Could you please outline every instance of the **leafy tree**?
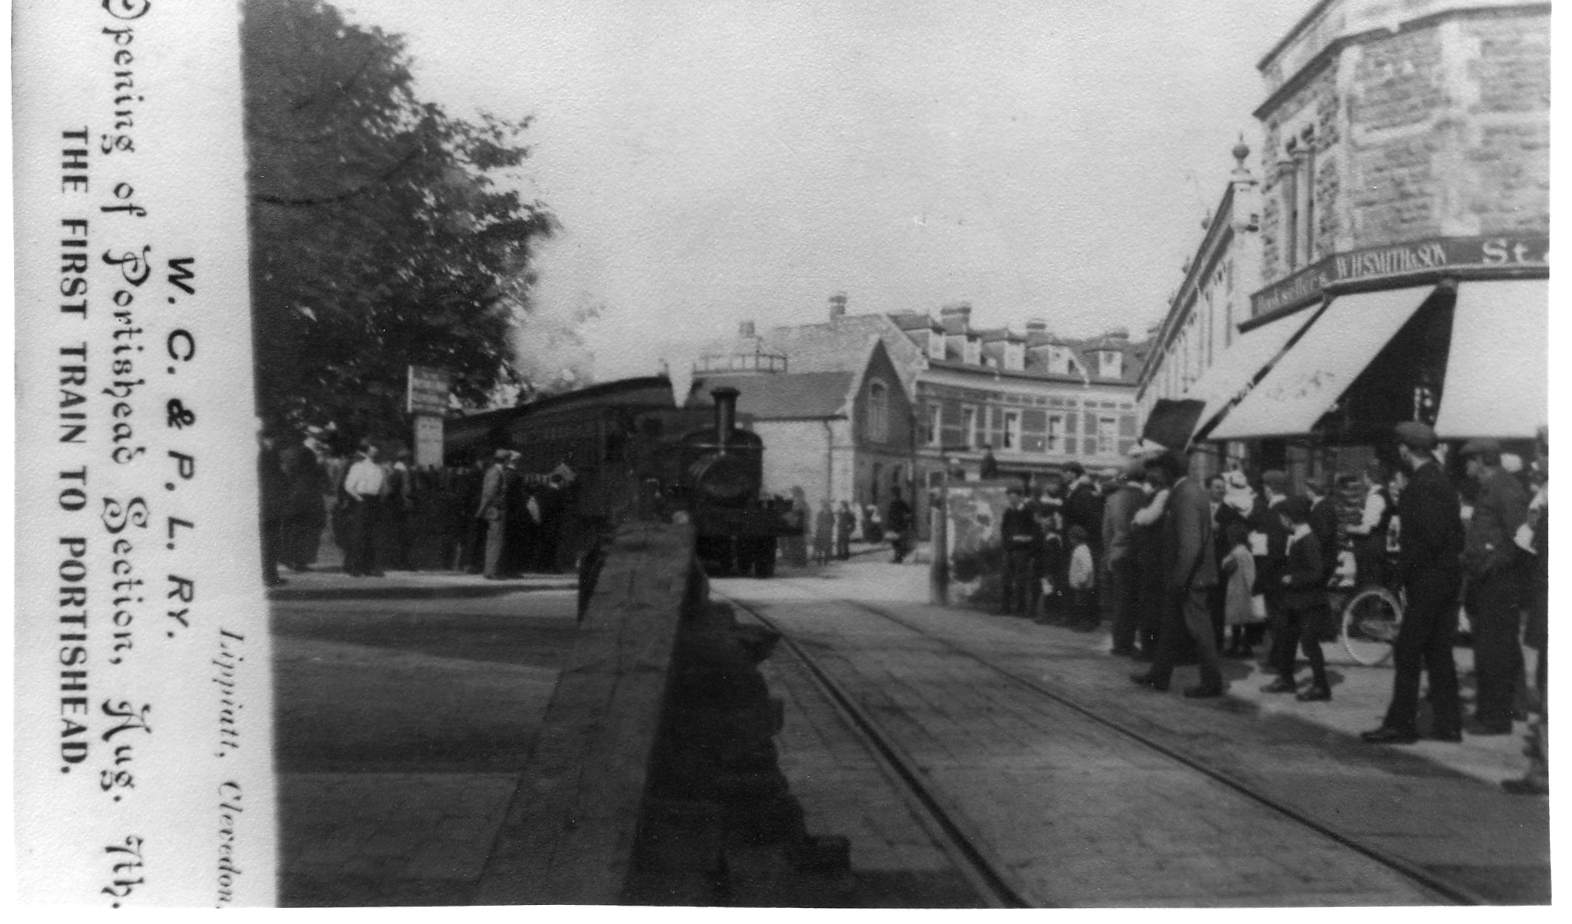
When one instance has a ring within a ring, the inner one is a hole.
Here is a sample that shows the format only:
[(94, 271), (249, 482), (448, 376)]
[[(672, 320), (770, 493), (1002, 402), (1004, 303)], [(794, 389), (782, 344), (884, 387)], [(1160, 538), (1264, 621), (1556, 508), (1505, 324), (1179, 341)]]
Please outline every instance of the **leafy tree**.
[(347, 22), (337, 9), (321, 0), (244, 0), (242, 33), (246, 137), (249, 145), (254, 331), (261, 412), (282, 419), (338, 420), (355, 432), (388, 434), (403, 431), (402, 400), (407, 364), (449, 369), (459, 400), (480, 407), (498, 386), (520, 381), (508, 336), (529, 309), (532, 246), (553, 231), (556, 221), (544, 204), (523, 199), (514, 180), (530, 149), (521, 141), (530, 119), (457, 119), (413, 93), (410, 62), (401, 36)]

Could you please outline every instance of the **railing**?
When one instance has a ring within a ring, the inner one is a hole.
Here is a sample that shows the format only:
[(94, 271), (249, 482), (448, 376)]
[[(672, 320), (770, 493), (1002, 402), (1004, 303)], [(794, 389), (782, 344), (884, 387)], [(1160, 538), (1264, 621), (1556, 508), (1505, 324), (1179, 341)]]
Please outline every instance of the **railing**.
[(757, 351), (753, 353), (721, 354), (710, 354), (700, 357), (694, 364), (694, 373), (748, 372), (785, 373), (787, 369), (787, 356)]

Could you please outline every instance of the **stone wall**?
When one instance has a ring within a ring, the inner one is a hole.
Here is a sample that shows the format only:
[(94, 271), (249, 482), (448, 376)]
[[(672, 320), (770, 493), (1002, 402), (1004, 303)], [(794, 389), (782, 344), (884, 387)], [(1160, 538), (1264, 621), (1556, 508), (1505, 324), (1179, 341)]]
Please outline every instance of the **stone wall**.
[[(1261, 114), (1267, 134), (1262, 159), (1262, 282), (1267, 285), (1328, 254), (1431, 237), (1549, 232), (1549, 14), (1531, 9), (1505, 9), (1488, 12), (1458, 13), (1416, 23), (1399, 31), (1365, 35), (1334, 50), (1301, 85)], [(1288, 140), (1309, 128), (1313, 133), (1314, 238), (1310, 258), (1293, 264), (1288, 255), (1283, 178), (1277, 168)]]

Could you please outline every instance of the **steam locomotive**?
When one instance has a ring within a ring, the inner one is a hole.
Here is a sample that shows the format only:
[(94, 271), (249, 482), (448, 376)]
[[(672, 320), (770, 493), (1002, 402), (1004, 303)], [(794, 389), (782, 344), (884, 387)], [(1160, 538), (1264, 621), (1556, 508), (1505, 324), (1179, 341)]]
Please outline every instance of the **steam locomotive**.
[(695, 527), (697, 553), (709, 571), (767, 577), (773, 574), (779, 537), (802, 534), (802, 524), (793, 520), (789, 502), (762, 496), (764, 443), (758, 435), (738, 426), (737, 389), (717, 388), (712, 393), (714, 409), (677, 407), (667, 377), (655, 376), (600, 384), (519, 407), (473, 415), (446, 423), (446, 455), (478, 457), (500, 447), (522, 453), (521, 468), (531, 480), (559, 477), (569, 482), (569, 535), (564, 537), (576, 555), (590, 549), (596, 537), (628, 517), (686, 517)]

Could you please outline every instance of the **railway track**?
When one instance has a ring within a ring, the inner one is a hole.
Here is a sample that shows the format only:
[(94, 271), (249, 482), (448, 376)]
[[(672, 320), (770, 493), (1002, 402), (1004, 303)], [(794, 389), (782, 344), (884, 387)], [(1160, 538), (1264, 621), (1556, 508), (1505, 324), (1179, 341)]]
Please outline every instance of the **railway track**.
[[(932, 780), (885, 725), (858, 701), (858, 697), (778, 622), (745, 601), (726, 598), (742, 612), (781, 633), (783, 645), (808, 669), (816, 684), (883, 763), (957, 867), (987, 904), (996, 907), (1045, 907), (1059, 903), (1042, 894), (1002, 861), (984, 833), (979, 832), (940, 780)], [(1091, 706), (1060, 688), (998, 662), (987, 655), (927, 629), (885, 607), (825, 595), (801, 588), (817, 597), (885, 621), (978, 666), (1013, 687), (1070, 712), (1112, 736), (1127, 741), (1209, 779), (1264, 810), (1395, 873), (1434, 897), (1434, 904), (1491, 904), (1491, 900), (1324, 822), (1251, 783), (1168, 744), (1104, 710)]]

